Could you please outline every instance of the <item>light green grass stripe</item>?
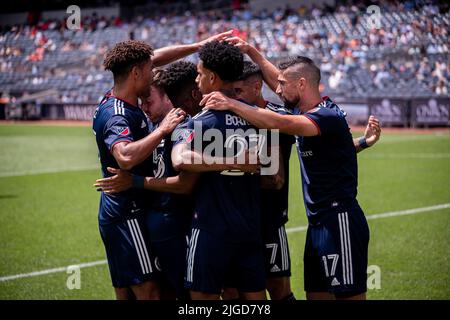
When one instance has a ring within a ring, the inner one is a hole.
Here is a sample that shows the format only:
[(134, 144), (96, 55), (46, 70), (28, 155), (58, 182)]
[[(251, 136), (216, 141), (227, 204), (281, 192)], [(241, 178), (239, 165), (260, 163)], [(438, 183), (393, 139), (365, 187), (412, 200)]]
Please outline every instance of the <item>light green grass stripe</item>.
[(64, 169), (58, 168), (51, 169), (29, 170), (25, 171), (5, 172), (0, 172), (0, 177), (15, 177), (31, 175), (35, 175), (53, 173), (73, 172), (76, 171), (96, 170), (100, 170), (100, 166), (99, 165), (96, 165), (92, 166), (83, 166), (79, 167), (63, 168)]
[[(27, 273), (0, 277), (0, 282), (2, 282), (22, 278), (39, 276), (53, 273), (62, 272), (66, 272), (70, 268), (76, 267), (83, 268), (101, 265), (108, 263), (106, 260), (99, 260), (99, 261), (77, 264), (79, 265), (72, 265), (64, 267), (55, 268)], [(369, 220), (392, 217), (398, 216), (411, 215), (424, 212), (428, 212), (440, 210), (450, 208), (450, 203), (443, 204), (426, 207), (417, 208), (399, 211), (390, 212), (378, 214), (370, 215), (366, 217), (368, 221)], [(290, 233), (305, 231), (307, 228), (307, 226), (299, 226), (301, 227), (288, 228), (285, 232)]]

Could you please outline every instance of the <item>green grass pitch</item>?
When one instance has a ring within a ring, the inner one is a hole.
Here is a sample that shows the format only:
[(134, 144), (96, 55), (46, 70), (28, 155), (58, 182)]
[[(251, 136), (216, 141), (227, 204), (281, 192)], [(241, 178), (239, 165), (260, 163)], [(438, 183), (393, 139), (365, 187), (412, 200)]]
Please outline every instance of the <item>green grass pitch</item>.
[[(90, 127), (75, 127), (0, 125), (0, 278), (105, 259), (105, 254), (98, 230), (97, 215), (99, 194), (90, 186), (99, 175), (95, 141)], [(414, 214), (369, 220), (371, 235), (368, 264), (379, 266), (381, 273), (381, 288), (368, 290), (368, 299), (450, 299), (450, 262), (449, 258), (450, 208)], [(359, 201), (367, 216), (383, 213), (450, 203), (450, 134), (426, 134), (384, 133), (378, 145), (359, 155)], [(69, 290), (66, 285), (68, 274), (64, 271), (0, 282), (0, 299), (114, 299), (107, 264), (81, 268), (81, 289)], [(298, 160), (294, 150), (291, 161), (289, 228), (306, 226), (306, 219), (301, 194)], [(297, 298), (304, 299), (302, 261), (305, 231), (288, 233), (292, 264), (292, 286)]]

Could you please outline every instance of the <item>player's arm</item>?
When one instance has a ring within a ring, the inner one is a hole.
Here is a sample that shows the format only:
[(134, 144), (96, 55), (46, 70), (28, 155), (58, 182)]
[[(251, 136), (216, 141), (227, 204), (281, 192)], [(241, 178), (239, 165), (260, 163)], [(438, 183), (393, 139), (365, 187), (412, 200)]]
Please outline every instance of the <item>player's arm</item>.
[(374, 116), (370, 116), (365, 131), (364, 136), (358, 138), (354, 138), (353, 140), (357, 153), (358, 153), (363, 150), (374, 145), (379, 139), (381, 134), (381, 128), (379, 120)]
[(216, 91), (204, 96), (204, 97), (200, 103), (205, 109), (224, 110), (229, 110), (233, 112), (259, 128), (270, 129), (279, 129), (280, 132), (291, 135), (306, 136), (315, 136), (320, 134), (318, 126), (309, 118), (303, 115), (281, 115), (273, 111), (261, 108), (255, 108), (239, 101), (227, 97), (220, 92)]
[(182, 172), (178, 176), (160, 178), (148, 177), (144, 177), (130, 174), (128, 171), (108, 167), (107, 170), (115, 175), (107, 178), (97, 179), (94, 185), (98, 191), (102, 191), (106, 193), (117, 193), (133, 188), (141, 188), (161, 192), (167, 192), (179, 194), (191, 194), (199, 175), (194, 173)]
[(252, 161), (256, 164), (251, 164), (249, 153), (246, 153), (243, 163), (236, 163), (236, 158), (232, 157), (228, 158), (224, 157), (217, 157), (209, 156), (197, 151), (191, 150), (187, 143), (178, 143), (172, 150), (171, 158), (173, 167), (178, 171), (201, 172), (232, 170), (239, 170), (245, 172), (257, 172), (259, 168), (258, 160)]
[(169, 46), (161, 48), (155, 50), (152, 60), (155, 67), (159, 67), (168, 64), (177, 60), (183, 58), (196, 52), (207, 42), (215, 40), (220, 41), (228, 37), (232, 34), (232, 30), (209, 37), (202, 41), (196, 43), (183, 45), (177, 45)]
[(267, 59), (254, 47), (238, 37), (233, 37), (225, 40), (229, 43), (234, 45), (240, 49), (244, 54), (247, 54), (254, 63), (258, 64), (262, 72), (264, 80), (271, 90), (275, 92), (277, 88), (278, 84), (278, 76), (280, 72), (278, 68), (274, 65)]
[(166, 116), (161, 123), (161, 125), (150, 134), (144, 138), (136, 141), (131, 142), (124, 139), (123, 141), (119, 141), (113, 145), (111, 151), (121, 169), (128, 170), (132, 168), (136, 165), (142, 162), (151, 155), (151, 154), (165, 136), (171, 133), (176, 126), (178, 124), (184, 119), (185, 113), (180, 109), (174, 107)]
[(285, 182), (285, 174), (283, 158), (282, 154), (279, 147), (272, 147), (271, 150), (272, 156), (278, 156), (279, 165), (278, 166), (278, 170), (276, 174), (272, 175), (261, 175), (261, 187), (264, 189), (273, 189), (278, 190), (282, 188)]

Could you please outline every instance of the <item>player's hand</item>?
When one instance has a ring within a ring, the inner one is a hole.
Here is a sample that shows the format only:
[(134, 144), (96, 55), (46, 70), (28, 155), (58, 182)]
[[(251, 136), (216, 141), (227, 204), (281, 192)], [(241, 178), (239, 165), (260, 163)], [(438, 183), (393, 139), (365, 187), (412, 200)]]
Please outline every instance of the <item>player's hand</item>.
[(379, 120), (374, 116), (370, 115), (367, 126), (365, 130), (364, 136), (366, 140), (366, 142), (368, 146), (372, 146), (379, 140), (381, 133), (381, 128)]
[(200, 103), (200, 107), (201, 106), (205, 107), (202, 109), (217, 110), (229, 110), (231, 107), (232, 103), (232, 99), (229, 98), (222, 93), (217, 91), (213, 92), (203, 96), (203, 98)]
[(102, 191), (108, 194), (116, 193), (124, 191), (130, 189), (132, 186), (132, 175), (127, 171), (119, 169), (108, 167), (107, 170), (111, 173), (116, 174), (113, 176), (97, 180), (93, 187), (96, 187), (98, 191)]
[(164, 118), (161, 122), (159, 126), (159, 130), (161, 130), (164, 136), (170, 134), (180, 122), (184, 120), (186, 114), (182, 109), (178, 108), (173, 108)]
[(231, 30), (218, 34), (212, 36), (197, 43), (197, 44), (199, 47), (200, 48), (205, 44), (212, 41), (222, 41), (232, 36), (233, 34), (233, 30)]
[(251, 47), (252, 46), (242, 39), (236, 36), (225, 39), (227, 40), (225, 41), (235, 46), (240, 49), (240, 50), (243, 54), (247, 54), (251, 48)]

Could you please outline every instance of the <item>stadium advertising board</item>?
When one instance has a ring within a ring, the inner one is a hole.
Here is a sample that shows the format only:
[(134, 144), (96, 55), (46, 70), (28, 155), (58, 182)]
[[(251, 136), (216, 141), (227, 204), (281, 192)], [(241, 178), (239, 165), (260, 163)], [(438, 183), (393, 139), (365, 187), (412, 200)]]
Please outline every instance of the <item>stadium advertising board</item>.
[(431, 125), (448, 126), (450, 121), (450, 99), (446, 98), (430, 98), (428, 99), (416, 99), (411, 102), (411, 126)]
[(369, 99), (368, 103), (369, 105), (369, 110), (370, 114), (376, 117), (385, 125), (401, 125), (406, 127), (408, 125), (409, 115), (408, 100), (400, 99), (392, 99), (384, 98), (382, 99)]

